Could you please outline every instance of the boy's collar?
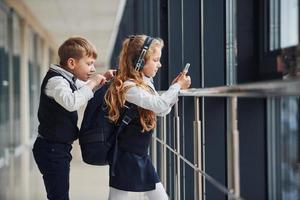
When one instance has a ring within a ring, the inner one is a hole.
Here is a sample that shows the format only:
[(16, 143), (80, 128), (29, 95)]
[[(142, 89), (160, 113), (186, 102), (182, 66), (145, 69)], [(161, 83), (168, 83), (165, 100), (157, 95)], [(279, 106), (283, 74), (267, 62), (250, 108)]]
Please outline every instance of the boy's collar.
[(56, 64), (51, 64), (50, 68), (56, 71), (64, 76), (70, 80), (71, 80), (75, 83), (77, 79), (73, 74), (63, 68)]

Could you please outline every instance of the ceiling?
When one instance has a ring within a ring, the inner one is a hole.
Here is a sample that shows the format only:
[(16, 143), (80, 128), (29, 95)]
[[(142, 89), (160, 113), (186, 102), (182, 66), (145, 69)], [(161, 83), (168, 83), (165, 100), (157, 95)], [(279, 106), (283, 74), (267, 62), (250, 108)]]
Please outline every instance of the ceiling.
[(97, 67), (107, 67), (109, 60), (109, 55), (112, 50), (114, 42), (114, 31), (116, 31), (120, 13), (122, 10), (122, 4), (126, 0), (52, 0), (22, 0), (32, 12), (32, 13), (40, 23), (49, 33), (53, 38), (56, 44), (60, 44), (68, 38), (68, 37), (76, 35), (85, 37), (95, 45), (98, 51)]

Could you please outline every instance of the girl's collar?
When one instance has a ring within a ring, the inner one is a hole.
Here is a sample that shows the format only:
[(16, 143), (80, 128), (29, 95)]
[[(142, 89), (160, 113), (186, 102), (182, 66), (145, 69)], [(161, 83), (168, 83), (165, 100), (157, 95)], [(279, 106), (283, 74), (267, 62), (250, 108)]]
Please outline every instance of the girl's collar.
[(153, 82), (153, 78), (152, 77), (148, 77), (144, 75), (143, 78), (144, 81), (148, 83), (148, 82), (152, 83)]

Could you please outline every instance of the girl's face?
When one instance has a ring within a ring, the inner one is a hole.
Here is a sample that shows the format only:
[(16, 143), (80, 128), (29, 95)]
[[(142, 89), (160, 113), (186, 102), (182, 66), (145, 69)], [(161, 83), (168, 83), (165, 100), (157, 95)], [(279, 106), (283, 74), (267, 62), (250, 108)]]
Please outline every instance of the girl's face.
[(160, 60), (161, 56), (161, 48), (159, 47), (155, 47), (152, 55), (150, 55), (150, 57), (145, 64), (142, 71), (145, 76), (150, 77), (154, 77), (156, 74), (158, 70), (161, 66)]

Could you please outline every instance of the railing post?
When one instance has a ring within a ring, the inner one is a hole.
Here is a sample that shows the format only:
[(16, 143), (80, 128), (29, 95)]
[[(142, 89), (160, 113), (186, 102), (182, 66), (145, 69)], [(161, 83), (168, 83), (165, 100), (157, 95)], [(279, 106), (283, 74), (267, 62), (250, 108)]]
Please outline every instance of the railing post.
[[(174, 178), (175, 182), (174, 187), (174, 199), (176, 200), (180, 200), (181, 194), (181, 186), (180, 181), (181, 183), (180, 174), (180, 158), (181, 157), (177, 156), (176, 157), (174, 160), (175, 168), (174, 173), (175, 171)], [(178, 103), (176, 103), (174, 107), (175, 107), (174, 120), (175, 141), (174, 143), (175, 147), (175, 151), (179, 153), (180, 155), (180, 121), (178, 111)]]
[[(201, 171), (202, 169), (202, 148), (201, 129), (200, 113), (199, 98), (200, 97), (194, 97), (194, 103), (195, 119), (193, 124), (194, 132), (194, 163), (195, 167), (198, 167)], [(202, 195), (203, 197), (202, 190), (202, 176), (198, 172), (194, 172), (194, 199), (198, 200), (202, 200)]]
[(238, 124), (237, 115), (237, 97), (230, 97), (229, 99), (229, 103), (230, 109), (229, 107), (230, 115), (230, 125), (228, 140), (228, 176), (229, 178), (228, 183), (230, 188), (233, 188), (235, 195), (240, 196), (240, 171), (239, 150), (239, 136), (238, 127), (237, 122)]
[(166, 188), (167, 183), (166, 172), (166, 116), (162, 116), (164, 117), (161, 117), (161, 138), (164, 143), (161, 148), (161, 160), (160, 167), (161, 171), (160, 178), (161, 176), (161, 181), (165, 188)]
[(157, 137), (157, 129), (155, 129), (153, 133), (151, 148), (151, 158), (153, 165), (157, 171), (157, 142), (155, 138)]

